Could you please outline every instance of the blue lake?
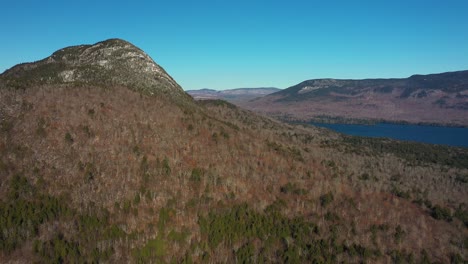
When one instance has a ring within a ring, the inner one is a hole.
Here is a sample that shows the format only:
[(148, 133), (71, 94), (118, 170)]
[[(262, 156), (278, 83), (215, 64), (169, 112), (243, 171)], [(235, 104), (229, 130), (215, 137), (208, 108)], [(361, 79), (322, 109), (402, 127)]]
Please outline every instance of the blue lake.
[(468, 128), (431, 126), (417, 125), (409, 125), (395, 124), (381, 123), (374, 125), (337, 124), (313, 123), (313, 125), (327, 128), (344, 134), (369, 137), (383, 137), (401, 140), (421, 142), (426, 143), (447, 145), (454, 146), (468, 147)]

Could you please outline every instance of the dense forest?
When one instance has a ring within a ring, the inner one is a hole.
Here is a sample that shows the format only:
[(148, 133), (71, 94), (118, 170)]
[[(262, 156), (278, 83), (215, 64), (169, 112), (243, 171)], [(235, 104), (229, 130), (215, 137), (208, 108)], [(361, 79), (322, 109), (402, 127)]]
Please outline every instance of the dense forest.
[(312, 263), (359, 262), (431, 263), (438, 262), (463, 263), (466, 259), (468, 216), (466, 205), (467, 149), (342, 136), (323, 129), (298, 125), (288, 125), (244, 111), (224, 101), (205, 101), (184, 106), (174, 104), (161, 97), (145, 95), (125, 88), (73, 87), (64, 85), (34, 87), (26, 90), (2, 89), (1, 158), (1, 189), (0, 218), (2, 259), (48, 262), (100, 262), (104, 261), (159, 262), (293, 262)]

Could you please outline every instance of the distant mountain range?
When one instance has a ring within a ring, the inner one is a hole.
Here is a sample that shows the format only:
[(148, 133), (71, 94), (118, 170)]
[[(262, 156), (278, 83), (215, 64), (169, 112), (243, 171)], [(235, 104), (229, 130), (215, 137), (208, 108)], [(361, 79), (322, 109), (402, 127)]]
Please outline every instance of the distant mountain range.
[(210, 89), (191, 90), (185, 91), (193, 97), (198, 100), (215, 99), (221, 99), (232, 102), (245, 101), (251, 100), (260, 97), (280, 91), (281, 89), (270, 87), (262, 88), (239, 88), (224, 90), (219, 90), (221, 91)]
[(458, 71), (445, 73), (425, 75), (414, 75), (408, 78), (398, 79), (373, 79), (355, 80), (321, 79), (308, 80), (288, 88), (255, 100), (239, 102), (240, 106), (269, 115), (288, 119), (308, 121), (326, 118), (331, 119), (338, 118), (342, 120), (351, 119), (364, 119), (394, 121), (403, 121), (413, 123), (430, 123), (468, 125), (468, 71)]

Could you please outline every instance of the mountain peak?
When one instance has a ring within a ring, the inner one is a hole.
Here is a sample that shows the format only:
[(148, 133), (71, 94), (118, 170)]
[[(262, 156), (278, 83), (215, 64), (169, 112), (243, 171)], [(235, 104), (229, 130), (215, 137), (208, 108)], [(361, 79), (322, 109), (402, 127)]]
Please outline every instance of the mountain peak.
[(121, 39), (109, 39), (90, 45), (82, 45), (67, 47), (54, 52), (51, 56), (36, 62), (19, 64), (4, 72), (0, 77), (6, 81), (7, 86), (25, 87), (30, 85), (53, 84), (80, 83), (99, 85), (121, 85), (150, 94), (160, 93), (181, 96), (186, 95), (182, 89), (165, 71), (162, 67), (155, 63), (153, 59), (142, 50), (129, 42)]

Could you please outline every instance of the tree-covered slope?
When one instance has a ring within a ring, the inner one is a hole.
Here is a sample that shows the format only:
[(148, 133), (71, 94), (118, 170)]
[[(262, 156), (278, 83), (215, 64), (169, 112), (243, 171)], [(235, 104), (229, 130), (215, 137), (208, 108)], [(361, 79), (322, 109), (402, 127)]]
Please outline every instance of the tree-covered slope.
[(376, 121), (382, 121), (420, 123), (432, 123), (468, 126), (468, 71), (459, 71), (446, 73), (423, 75), (416, 75), (403, 79), (374, 79), (354, 80), (322, 79), (308, 80), (278, 92), (246, 102), (239, 102), (238, 104), (249, 109), (276, 117), (299, 121), (322, 120), (326, 117), (331, 121), (338, 119), (345, 121), (351, 119), (364, 119)]

